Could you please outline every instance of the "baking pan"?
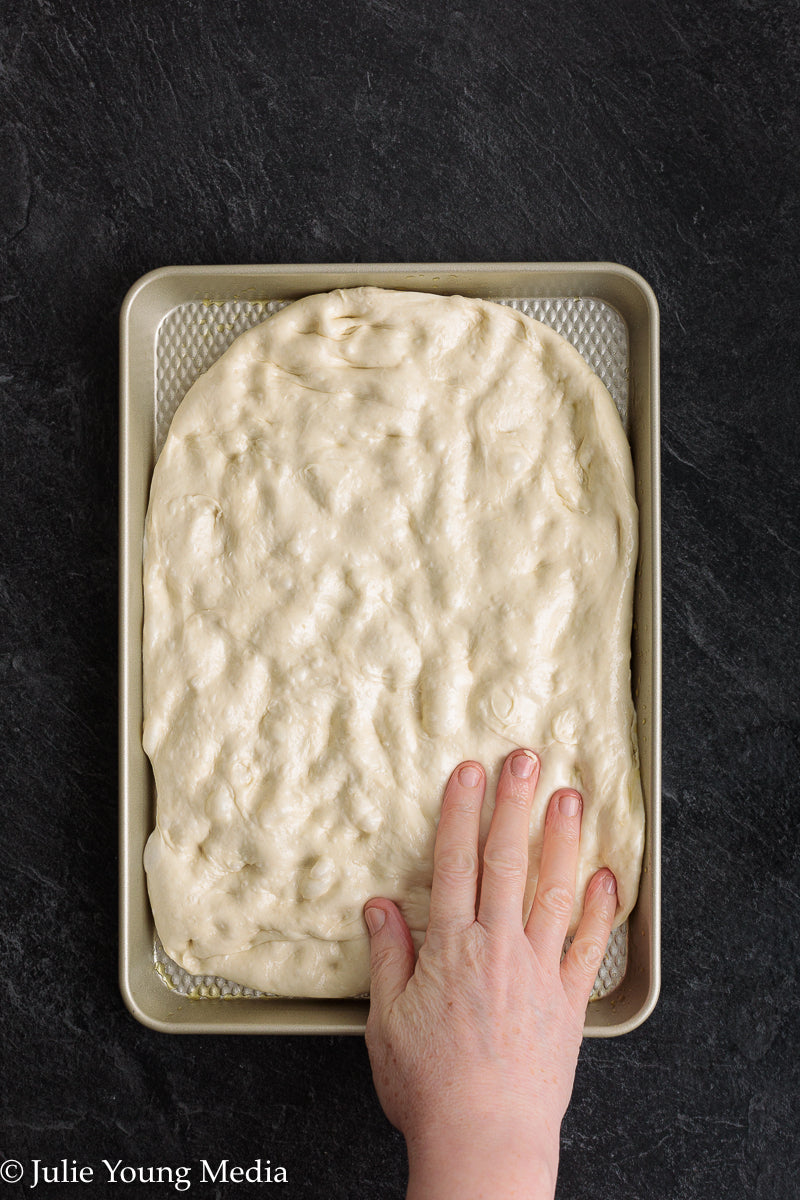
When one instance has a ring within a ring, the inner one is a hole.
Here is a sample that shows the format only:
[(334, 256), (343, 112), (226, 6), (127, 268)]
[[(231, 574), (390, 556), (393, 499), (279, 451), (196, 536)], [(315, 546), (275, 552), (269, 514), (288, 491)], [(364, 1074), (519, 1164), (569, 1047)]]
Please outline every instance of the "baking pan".
[(585, 1036), (612, 1036), (631, 1031), (649, 1016), (657, 1000), (660, 982), (660, 822), (661, 680), (658, 309), (653, 293), (642, 277), (622, 265), (603, 263), (500, 263), (167, 267), (145, 274), (130, 290), (121, 309), (120, 462), (120, 984), (126, 1006), (137, 1019), (154, 1030), (177, 1033), (269, 1033), (362, 1034), (369, 1006), (366, 1000), (305, 1000), (263, 997), (206, 978), (182, 983), (157, 947), (142, 859), (145, 842), (153, 825), (155, 800), (152, 773), (142, 747), (142, 538), (153, 465), (174, 409), (192, 382), (243, 329), (264, 318), (280, 304), (313, 293), (363, 285), (480, 297), (507, 302), (554, 326), (578, 347), (615, 396), (631, 441), (640, 517), (640, 546), (634, 601), (632, 672), (646, 813), (646, 839), (639, 899), (625, 930), (614, 939), (586, 1017)]

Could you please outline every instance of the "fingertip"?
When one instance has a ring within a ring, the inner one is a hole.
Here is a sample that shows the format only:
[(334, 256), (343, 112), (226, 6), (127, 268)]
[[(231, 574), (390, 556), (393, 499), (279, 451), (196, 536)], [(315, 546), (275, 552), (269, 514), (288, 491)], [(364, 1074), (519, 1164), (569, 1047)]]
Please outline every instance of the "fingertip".
[(364, 909), (364, 916), (368, 931), (372, 938), (383, 929), (386, 921), (386, 912), (380, 905), (368, 902)]
[(365, 902), (363, 913), (365, 922), (371, 939), (375, 938), (382, 934), (386, 935), (389, 941), (409, 945), (413, 948), (413, 940), (405, 918), (399, 907), (392, 900), (381, 897), (374, 897)]
[(548, 808), (548, 816), (552, 819), (563, 817), (570, 819), (583, 816), (583, 799), (581, 793), (573, 788), (560, 788), (552, 794)]
[(603, 874), (602, 886), (606, 893), (612, 896), (616, 897), (618, 891), (617, 882), (613, 872), (606, 868)]
[(575, 790), (570, 789), (562, 791), (559, 797), (558, 804), (559, 811), (562, 816), (569, 818), (580, 817), (582, 814), (583, 803), (582, 796)]
[(539, 757), (535, 751), (525, 748), (521, 748), (514, 751), (506, 760), (506, 764), (511, 775), (517, 778), (534, 782), (538, 777), (541, 765)]
[(591, 881), (591, 886), (598, 896), (606, 901), (613, 897), (616, 904), (618, 888), (616, 879), (612, 871), (608, 868), (604, 867), (594, 875)]
[(477, 788), (484, 780), (484, 773), (482, 765), (472, 760), (467, 760), (459, 765), (453, 773), (452, 779), (456, 780), (464, 787), (470, 789)]
[(593, 911), (602, 923), (611, 926), (618, 908), (618, 891), (616, 879), (612, 871), (608, 868), (602, 868), (592, 877), (586, 890), (584, 905), (586, 911)]

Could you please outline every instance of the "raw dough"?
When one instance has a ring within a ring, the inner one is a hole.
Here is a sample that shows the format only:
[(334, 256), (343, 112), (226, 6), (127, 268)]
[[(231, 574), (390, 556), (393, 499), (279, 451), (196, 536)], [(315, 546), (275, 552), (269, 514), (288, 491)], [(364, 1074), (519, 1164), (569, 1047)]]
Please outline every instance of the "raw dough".
[(303, 996), (350, 996), (369, 989), (368, 942), (361, 907), (373, 895), (396, 899), (420, 945), (427, 922), (434, 836), (444, 782), (460, 759), (479, 759), (494, 778), (506, 753), (521, 744), (541, 753), (542, 770), (531, 826), (530, 907), (548, 796), (559, 785), (576, 785), (585, 799), (574, 929), (588, 879), (602, 864), (612, 867), (619, 884), (619, 924), (636, 899), (643, 843), (643, 813), (629, 667), (637, 521), (629, 447), (610, 395), (576, 352), (552, 330), (507, 307), (474, 299), (360, 288), (303, 298), (242, 335), (190, 390), (176, 414), (153, 476), (144, 562), (145, 745), (157, 784), (157, 826), (147, 843), (145, 862), (156, 927), (169, 955), (190, 973), (221, 976), (267, 992)]

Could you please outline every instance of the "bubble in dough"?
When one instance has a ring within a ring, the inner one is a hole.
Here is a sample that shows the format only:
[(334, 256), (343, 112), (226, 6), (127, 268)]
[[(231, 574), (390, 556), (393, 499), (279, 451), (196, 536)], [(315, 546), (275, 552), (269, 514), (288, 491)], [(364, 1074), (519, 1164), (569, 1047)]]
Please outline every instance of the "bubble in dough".
[(375, 895), (396, 900), (420, 946), (427, 923), (434, 837), (444, 783), (465, 757), (484, 762), (492, 785), (504, 756), (519, 744), (539, 751), (543, 766), (530, 826), (531, 867), (525, 907), (532, 903), (547, 798), (557, 786), (577, 786), (585, 802), (573, 930), (593, 871), (607, 864), (619, 880), (619, 924), (636, 901), (645, 827), (629, 674), (632, 592), (637, 550), (637, 518), (629, 447), (610, 395), (577, 353), (555, 332), (509, 307), (474, 299), (359, 287), (301, 299), (240, 336), (188, 392), (173, 421), (153, 474), (144, 555), (144, 742), (157, 782), (157, 820), (144, 861), (156, 926), (168, 954), (186, 970), (286, 996), (343, 997), (369, 990), (369, 956), (362, 904)]

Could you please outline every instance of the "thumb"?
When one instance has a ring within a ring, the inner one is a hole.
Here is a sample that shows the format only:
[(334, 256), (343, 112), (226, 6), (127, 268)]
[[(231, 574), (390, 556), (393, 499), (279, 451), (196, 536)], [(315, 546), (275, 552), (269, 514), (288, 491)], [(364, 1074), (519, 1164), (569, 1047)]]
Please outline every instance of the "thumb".
[(412, 938), (408, 926), (399, 909), (393, 902), (384, 899), (368, 900), (364, 911), (365, 919), (370, 935), (370, 946), (371, 1004), (381, 1010), (387, 1010), (404, 990), (414, 972), (415, 954)]

